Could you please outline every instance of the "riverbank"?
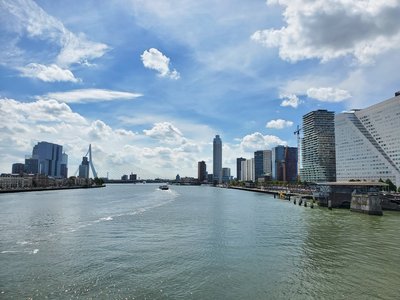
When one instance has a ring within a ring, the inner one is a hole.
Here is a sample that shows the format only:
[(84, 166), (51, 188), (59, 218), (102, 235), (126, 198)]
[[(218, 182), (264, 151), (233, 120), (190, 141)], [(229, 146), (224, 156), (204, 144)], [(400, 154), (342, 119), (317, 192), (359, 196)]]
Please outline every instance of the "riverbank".
[(255, 188), (238, 187), (234, 186), (230, 186), (227, 188), (232, 189), (242, 190), (260, 193), (271, 194), (275, 196), (273, 197), (281, 196), (281, 195), (290, 200), (291, 197), (301, 197), (307, 199), (313, 199), (313, 196), (309, 194), (294, 193), (289, 191), (283, 190), (271, 190)]
[(77, 189), (81, 189), (100, 188), (107, 186), (105, 185), (94, 185), (92, 186), (76, 186), (56, 187), (39, 187), (35, 188), (19, 189), (8, 189), (0, 190), (0, 194), (5, 193), (15, 193), (28, 192), (47, 191), (64, 190)]

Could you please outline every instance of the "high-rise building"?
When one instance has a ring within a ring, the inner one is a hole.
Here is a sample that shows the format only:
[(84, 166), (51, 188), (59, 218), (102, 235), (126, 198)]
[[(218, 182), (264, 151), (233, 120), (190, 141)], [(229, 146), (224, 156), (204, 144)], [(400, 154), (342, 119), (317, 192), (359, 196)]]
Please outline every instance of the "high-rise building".
[(198, 180), (199, 182), (203, 182), (207, 181), (207, 176), (206, 165), (205, 161), (201, 161), (199, 162), (198, 163)]
[(62, 146), (56, 144), (45, 142), (40, 142), (34, 146), (32, 153), (32, 157), (37, 158), (39, 166), (39, 173), (45, 175), (55, 177), (62, 177), (61, 174), (62, 150)]
[(292, 147), (284, 146), (280, 145), (272, 149), (272, 179), (278, 181), (282, 181), (293, 182), (297, 180), (297, 159), (298, 151), (297, 147)]
[(28, 154), (25, 158), (25, 172), (29, 174), (38, 174), (39, 172), (39, 161), (37, 157), (33, 157), (29, 155)]
[(264, 150), (263, 153), (263, 165), (264, 175), (270, 177), (271, 177), (272, 171), (272, 150)]
[(213, 141), (213, 168), (214, 182), (222, 183), (222, 143), (221, 139), (219, 135), (216, 135)]
[(400, 95), (364, 109), (338, 114), (335, 118), (336, 154), (336, 169), (338, 181), (360, 180), (375, 181), (389, 179), (399, 187), (400, 183)]
[(25, 168), (25, 164), (21, 163), (15, 163), (13, 164), (12, 165), (12, 174), (18, 174), (22, 175), (24, 172)]
[(237, 173), (236, 171), (237, 176), (236, 176), (238, 181), (241, 181), (242, 180), (241, 173), (241, 162), (246, 160), (246, 159), (241, 157), (236, 159), (236, 169)]
[(259, 178), (263, 178), (266, 176), (271, 176), (272, 168), (271, 164), (272, 158), (272, 151), (270, 150), (260, 150), (254, 152), (254, 168), (255, 180), (256, 182)]
[(302, 167), (300, 175), (302, 181), (311, 182), (332, 182), (336, 181), (335, 143), (334, 113), (326, 110), (316, 110), (318, 111), (313, 111), (303, 116), (303, 133), (304, 135), (302, 141)]
[(227, 183), (230, 182), (231, 178), (231, 169), (229, 168), (222, 168), (222, 181), (223, 183)]
[(260, 150), (254, 152), (254, 167), (255, 181), (259, 180), (257, 179), (260, 178), (261, 178), (264, 173), (264, 154), (262, 150)]
[(88, 156), (87, 158), (86, 156), (82, 158), (82, 162), (80, 166), (79, 167), (79, 177), (84, 178), (89, 178), (89, 165)]
[(254, 167), (255, 163), (254, 162), (254, 158), (253, 158), (242, 161), (241, 162), (241, 175), (242, 181), (255, 181), (255, 176)]
[(61, 167), (60, 165), (61, 169), (61, 177), (63, 178), (67, 178), (68, 176), (68, 155), (65, 153), (62, 154)]

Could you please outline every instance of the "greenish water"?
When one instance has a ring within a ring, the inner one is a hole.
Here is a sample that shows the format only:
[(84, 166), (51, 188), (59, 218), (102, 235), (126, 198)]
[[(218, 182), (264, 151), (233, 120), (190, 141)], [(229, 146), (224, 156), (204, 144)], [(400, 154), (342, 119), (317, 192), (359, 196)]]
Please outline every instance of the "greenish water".
[(400, 295), (400, 213), (385, 211), (383, 217), (363, 215), (344, 210), (329, 210), (321, 208), (305, 208), (264, 194), (208, 187), (174, 186), (168, 191), (160, 191), (155, 185), (110, 185), (102, 189), (38, 192), (0, 195), (0, 299), (250, 299), (398, 299)]

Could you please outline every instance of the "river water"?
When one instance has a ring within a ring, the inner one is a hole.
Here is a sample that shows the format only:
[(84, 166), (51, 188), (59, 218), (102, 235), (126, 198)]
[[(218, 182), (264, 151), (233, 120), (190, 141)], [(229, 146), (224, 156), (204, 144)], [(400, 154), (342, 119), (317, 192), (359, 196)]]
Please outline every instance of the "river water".
[(202, 186), (173, 186), (167, 191), (158, 190), (155, 184), (126, 184), (97, 189), (0, 194), (0, 299), (240, 299), (400, 299), (400, 213), (385, 211), (382, 217), (353, 213), (348, 210), (330, 210), (323, 208), (307, 208), (263, 194)]

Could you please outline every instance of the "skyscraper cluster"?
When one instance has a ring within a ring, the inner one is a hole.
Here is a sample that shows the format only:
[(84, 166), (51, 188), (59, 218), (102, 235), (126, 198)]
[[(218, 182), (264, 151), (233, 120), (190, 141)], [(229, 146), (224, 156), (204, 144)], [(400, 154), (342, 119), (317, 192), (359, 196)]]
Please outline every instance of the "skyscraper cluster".
[(33, 147), (32, 154), (25, 157), (25, 164), (17, 163), (13, 164), (12, 169), (12, 174), (21, 174), (25, 173), (32, 174), (38, 174), (45, 175), (50, 177), (59, 178), (68, 178), (68, 155), (63, 152), (63, 147), (60, 145), (52, 143), (42, 141)]
[(297, 180), (297, 148), (280, 145), (268, 150), (259, 150), (254, 152), (254, 157), (248, 159), (242, 158), (237, 158), (237, 179), (240, 181), (251, 181), (255, 182), (264, 181), (282, 181), (293, 182)]
[[(360, 180), (367, 181), (389, 180), (400, 187), (400, 92), (397, 92), (394, 97), (364, 109), (350, 111), (338, 114), (322, 109), (310, 112), (303, 116), (302, 128), (298, 128), (295, 134), (304, 133), (301, 139), (301, 154), (297, 147), (291, 147), (280, 145), (270, 149), (261, 149), (254, 152), (254, 156), (248, 159), (241, 157), (236, 159), (236, 179), (240, 181), (249, 181), (256, 182), (266, 180), (292, 182), (299, 180), (303, 182), (327, 182)], [(225, 180), (229, 171), (222, 167), (222, 141), (218, 134), (213, 140), (213, 181), (219, 183)], [(199, 166), (199, 179), (204, 180), (206, 172), (204, 160)], [(298, 160), (301, 156), (301, 164)]]

